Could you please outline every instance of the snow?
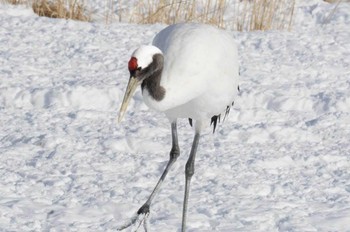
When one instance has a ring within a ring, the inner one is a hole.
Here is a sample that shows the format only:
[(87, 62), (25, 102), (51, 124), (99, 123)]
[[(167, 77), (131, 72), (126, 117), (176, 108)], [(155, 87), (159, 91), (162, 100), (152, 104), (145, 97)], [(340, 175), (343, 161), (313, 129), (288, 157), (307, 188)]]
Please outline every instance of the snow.
[[(128, 79), (127, 63), (133, 50), (141, 44), (149, 44), (157, 32), (167, 25), (148, 25), (87, 23), (39, 17), (22, 6), (0, 5), (0, 231), (112, 231), (132, 216), (148, 197), (166, 164), (171, 143), (170, 126), (164, 115), (150, 110), (144, 105), (139, 89), (131, 102), (122, 124), (117, 124), (118, 111)], [(241, 92), (228, 118), (219, 125), (215, 134), (208, 128), (201, 138), (191, 190), (189, 207), (188, 231), (350, 231), (350, 90), (350, 3), (342, 3), (327, 25), (322, 20), (335, 6), (319, 1), (299, 1), (294, 28), (291, 32), (279, 31), (232, 33), (238, 41), (241, 67)], [(178, 132), (181, 154), (151, 208), (149, 226), (151, 231), (180, 231), (184, 183), (184, 169), (193, 137), (193, 131), (185, 120), (180, 120)]]

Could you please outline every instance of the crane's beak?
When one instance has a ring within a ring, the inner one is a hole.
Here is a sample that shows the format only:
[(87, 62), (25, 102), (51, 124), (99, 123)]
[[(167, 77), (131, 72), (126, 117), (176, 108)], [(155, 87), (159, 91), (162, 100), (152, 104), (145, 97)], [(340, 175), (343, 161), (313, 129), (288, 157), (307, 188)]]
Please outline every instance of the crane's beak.
[(139, 80), (135, 77), (131, 76), (129, 80), (129, 82), (126, 90), (125, 93), (122, 104), (120, 108), (118, 119), (118, 123), (120, 123), (125, 113), (130, 100), (139, 84)]

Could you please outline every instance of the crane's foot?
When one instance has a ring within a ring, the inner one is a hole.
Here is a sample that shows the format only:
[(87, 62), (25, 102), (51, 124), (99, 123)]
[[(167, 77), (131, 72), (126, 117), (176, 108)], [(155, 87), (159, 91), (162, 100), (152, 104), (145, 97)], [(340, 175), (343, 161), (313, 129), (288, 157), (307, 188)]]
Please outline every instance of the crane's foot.
[(118, 231), (120, 231), (130, 227), (137, 224), (137, 226), (135, 230), (134, 231), (136, 232), (143, 224), (144, 231), (147, 232), (148, 230), (148, 225), (147, 220), (150, 213), (150, 207), (148, 204), (144, 204), (137, 212), (132, 218), (122, 225), (117, 228)]
[(150, 212), (150, 205), (148, 204), (144, 204), (137, 212), (137, 214), (143, 214), (148, 215)]

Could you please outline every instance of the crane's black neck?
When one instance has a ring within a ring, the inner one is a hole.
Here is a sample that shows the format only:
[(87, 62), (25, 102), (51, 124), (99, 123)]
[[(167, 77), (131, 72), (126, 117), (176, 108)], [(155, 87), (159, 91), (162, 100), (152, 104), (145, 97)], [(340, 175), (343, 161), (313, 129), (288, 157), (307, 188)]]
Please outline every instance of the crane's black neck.
[(147, 89), (147, 90), (153, 99), (157, 101), (161, 101), (164, 98), (166, 90), (160, 85), (161, 77), (163, 69), (164, 58), (162, 54), (156, 54), (153, 56), (153, 60), (152, 62), (148, 67), (141, 71), (142, 72), (143, 72), (146, 77), (142, 82), (141, 86), (142, 90)]

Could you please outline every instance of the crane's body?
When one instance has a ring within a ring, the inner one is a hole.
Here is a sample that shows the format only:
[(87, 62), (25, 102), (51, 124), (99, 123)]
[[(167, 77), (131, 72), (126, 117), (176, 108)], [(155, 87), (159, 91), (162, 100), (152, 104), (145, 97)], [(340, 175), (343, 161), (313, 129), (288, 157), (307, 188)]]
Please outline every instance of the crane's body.
[(198, 27), (198, 24), (176, 24), (168, 27), (160, 32), (153, 41), (153, 45), (157, 47), (162, 51), (164, 58), (164, 66), (161, 79), (160, 84), (165, 90), (165, 96), (161, 101), (157, 101), (150, 96), (146, 88), (143, 92), (143, 97), (146, 104), (151, 108), (164, 112), (170, 119), (179, 118), (191, 118), (195, 120), (208, 120), (213, 116), (222, 113), (233, 101), (237, 93), (238, 77), (238, 66), (237, 47), (231, 36), (228, 32), (224, 31), (205, 25)]
[[(189, 159), (186, 165), (186, 176), (185, 195), (183, 211), (182, 231), (185, 231), (186, 223), (187, 205), (191, 178), (194, 173), (194, 162), (201, 130), (223, 112), (227, 113), (234, 101), (238, 91), (239, 68), (236, 42), (228, 32), (207, 25), (197, 24), (176, 24), (167, 27), (157, 34), (152, 45), (142, 46), (133, 53), (129, 62), (130, 80), (124, 97), (119, 116), (119, 122), (123, 116), (129, 101), (137, 86), (141, 85), (144, 102), (151, 108), (165, 113), (171, 122), (172, 142), (172, 147), (168, 164), (156, 187), (149, 198), (137, 213), (137, 217), (141, 214), (147, 215), (152, 201), (169, 170), (180, 154), (177, 138), (177, 129), (176, 122), (177, 118), (189, 118), (191, 123), (195, 121), (195, 135)], [(129, 224), (121, 228), (125, 228), (136, 222), (136, 217)], [(216, 125), (215, 120), (214, 129)]]

